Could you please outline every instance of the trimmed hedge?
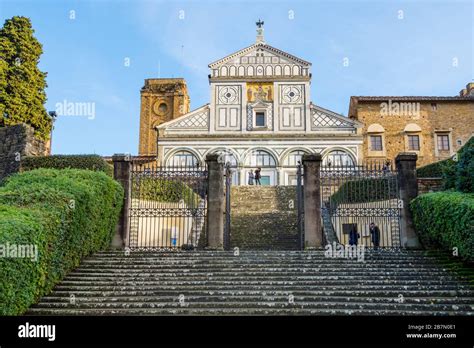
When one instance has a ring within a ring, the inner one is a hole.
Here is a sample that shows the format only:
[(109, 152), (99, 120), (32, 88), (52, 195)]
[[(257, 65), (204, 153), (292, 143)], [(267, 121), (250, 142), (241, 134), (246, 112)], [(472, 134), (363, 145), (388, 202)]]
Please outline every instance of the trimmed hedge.
[(336, 204), (347, 203), (360, 203), (377, 201), (398, 198), (396, 178), (389, 174), (385, 177), (366, 178), (357, 180), (351, 180), (346, 182), (339, 187), (338, 191), (331, 196), (331, 201)]
[(140, 178), (136, 181), (132, 182), (132, 198), (137, 199), (150, 200), (160, 202), (171, 202), (176, 203), (182, 201), (188, 206), (196, 207), (199, 202), (199, 195), (194, 192), (189, 186), (182, 182), (171, 180), (152, 178), (148, 178), (144, 176)]
[(102, 171), (112, 177), (113, 175), (113, 166), (108, 163), (99, 155), (53, 155), (51, 156), (29, 156), (22, 159), (21, 166), (23, 171), (26, 171), (41, 168), (45, 168), (66, 169), (70, 168), (81, 169), (86, 169), (96, 171)]
[(67, 273), (79, 265), (81, 259), (94, 252), (108, 248), (113, 236), (123, 200), (123, 188), (105, 173), (74, 169), (38, 169), (11, 176), (0, 189), (0, 245), (36, 245), (39, 257), (35, 262), (28, 258), (0, 257), (0, 315), (17, 315), (22, 313), (42, 296), (50, 292), (54, 285), (60, 281)]
[(451, 159), (448, 159), (440, 161), (418, 168), (417, 169), (417, 177), (424, 178), (429, 178), (442, 177), (445, 172), (451, 168), (455, 167), (456, 162), (455, 162)]
[(462, 192), (473, 193), (474, 191), (474, 137), (471, 137), (469, 141), (459, 150), (457, 154), (458, 158), (457, 162), (451, 159), (447, 159), (442, 161), (436, 162), (426, 166), (417, 169), (417, 177), (442, 177), (444, 180), (444, 190), (455, 189)]
[(458, 248), (459, 256), (463, 259), (469, 261), (474, 261), (474, 194), (469, 194), (452, 191), (446, 191), (444, 192), (429, 193), (417, 197), (410, 203), (410, 207), (413, 214), (413, 219), (415, 227), (422, 243), (427, 246), (441, 247), (451, 252), (454, 247)]
[(455, 184), (458, 191), (469, 193), (474, 193), (474, 137), (472, 137), (463, 147), (458, 154), (458, 160), (456, 168), (456, 173)]

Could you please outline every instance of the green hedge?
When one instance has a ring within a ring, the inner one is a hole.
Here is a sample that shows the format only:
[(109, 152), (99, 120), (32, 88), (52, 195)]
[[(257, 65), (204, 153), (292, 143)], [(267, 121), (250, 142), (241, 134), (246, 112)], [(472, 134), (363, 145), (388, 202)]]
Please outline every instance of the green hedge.
[(415, 227), (422, 243), (427, 246), (432, 246), (441, 247), (450, 251), (455, 247), (458, 248), (459, 256), (465, 260), (474, 261), (474, 194), (451, 191), (430, 193), (419, 196), (411, 202), (410, 207), (412, 211)]
[(108, 176), (113, 176), (113, 166), (108, 163), (99, 155), (54, 155), (50, 156), (33, 156), (22, 158), (21, 166), (23, 171), (41, 168), (65, 169), (70, 168), (81, 169), (85, 169), (105, 172)]
[(118, 219), (123, 199), (123, 190), (121, 186), (104, 173), (86, 170), (70, 169), (61, 170), (53, 169), (38, 169), (11, 176), (0, 189), (0, 245), (36, 245), (39, 259), (0, 257), (0, 315), (16, 315), (22, 313), (43, 295), (48, 293), (68, 272), (78, 266), (81, 259), (94, 252), (109, 247)]
[(452, 159), (448, 159), (446, 160), (440, 161), (418, 168), (417, 169), (417, 177), (424, 178), (428, 178), (443, 177), (443, 174), (448, 170), (455, 167), (456, 161), (455, 163)]
[(199, 200), (199, 195), (194, 192), (190, 187), (183, 182), (172, 180), (149, 178), (143, 176), (132, 182), (132, 198), (162, 202), (171, 202), (176, 203), (182, 200), (187, 206), (197, 207)]
[(378, 201), (383, 200), (398, 198), (397, 189), (396, 177), (389, 174), (385, 177), (373, 178), (367, 178), (347, 181), (339, 187), (338, 191), (331, 196), (331, 200), (334, 204), (347, 203), (358, 203)]
[(442, 177), (444, 180), (444, 190), (455, 189), (462, 192), (474, 192), (474, 137), (471, 137), (470, 139), (457, 153), (458, 160), (456, 161), (449, 159), (437, 162), (431, 164), (417, 169), (417, 177)]
[(474, 137), (472, 137), (463, 147), (458, 153), (458, 160), (456, 168), (456, 173), (455, 184), (458, 191), (469, 193), (474, 193)]

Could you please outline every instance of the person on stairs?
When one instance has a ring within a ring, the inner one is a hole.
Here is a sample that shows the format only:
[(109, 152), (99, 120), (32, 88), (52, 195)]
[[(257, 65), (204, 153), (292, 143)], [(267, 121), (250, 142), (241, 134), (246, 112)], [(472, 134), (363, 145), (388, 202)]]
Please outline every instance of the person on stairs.
[(255, 184), (257, 185), (261, 185), (260, 178), (261, 180), (261, 169), (259, 166), (255, 171)]
[(357, 246), (358, 244), (358, 240), (360, 237), (359, 233), (357, 232), (356, 225), (353, 225), (350, 230), (349, 233), (349, 245), (353, 245)]
[(370, 229), (371, 239), (375, 250), (377, 250), (379, 248), (380, 244), (380, 230), (378, 226), (376, 226), (374, 222), (371, 222), (370, 225)]

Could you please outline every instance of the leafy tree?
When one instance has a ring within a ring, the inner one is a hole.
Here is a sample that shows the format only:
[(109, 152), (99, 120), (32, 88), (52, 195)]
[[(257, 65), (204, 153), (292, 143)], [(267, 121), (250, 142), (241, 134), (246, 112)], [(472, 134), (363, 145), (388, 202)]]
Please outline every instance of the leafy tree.
[(52, 125), (52, 121), (45, 108), (46, 96), (45, 90), (47, 86), (46, 79), (47, 74), (39, 70), (38, 65), (40, 57), (43, 52), (41, 43), (33, 36), (34, 32), (30, 19), (25, 17), (16, 16), (5, 21), (4, 26), (0, 30), (0, 126), (7, 126), (22, 123), (27, 123), (33, 127), (38, 138), (45, 140), (49, 138)]

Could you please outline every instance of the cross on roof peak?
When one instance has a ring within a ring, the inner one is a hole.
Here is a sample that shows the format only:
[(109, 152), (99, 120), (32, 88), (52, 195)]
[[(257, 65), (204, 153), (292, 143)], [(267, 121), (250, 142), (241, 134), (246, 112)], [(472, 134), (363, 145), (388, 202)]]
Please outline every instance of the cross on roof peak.
[(264, 22), (259, 19), (257, 23), (256, 21), (257, 29), (257, 36), (256, 43), (265, 43), (264, 39), (264, 35), (263, 34), (264, 30), (263, 28)]

